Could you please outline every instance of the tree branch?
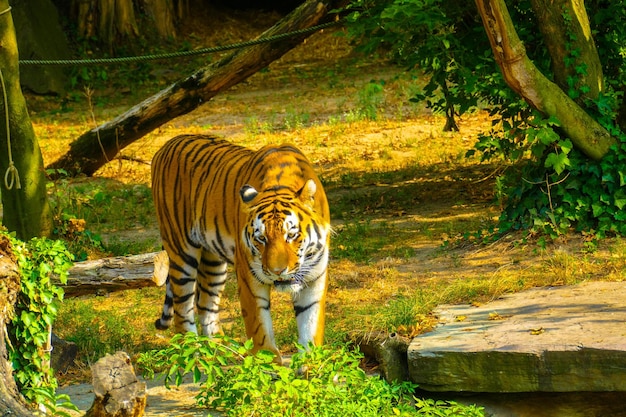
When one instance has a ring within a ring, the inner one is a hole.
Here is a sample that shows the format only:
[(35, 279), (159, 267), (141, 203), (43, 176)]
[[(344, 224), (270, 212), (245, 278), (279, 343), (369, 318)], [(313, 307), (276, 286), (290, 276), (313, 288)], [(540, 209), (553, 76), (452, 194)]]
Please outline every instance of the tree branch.
[(558, 86), (545, 77), (536, 67), (528, 57), (523, 44), (520, 40), (514, 27), (504, 0), (475, 0), (496, 61), (500, 67), (504, 78), (508, 85), (534, 108), (547, 115), (556, 117), (559, 121), (564, 132), (572, 141), (576, 147), (592, 159), (598, 160), (602, 158), (616, 141), (609, 133), (580, 107)]

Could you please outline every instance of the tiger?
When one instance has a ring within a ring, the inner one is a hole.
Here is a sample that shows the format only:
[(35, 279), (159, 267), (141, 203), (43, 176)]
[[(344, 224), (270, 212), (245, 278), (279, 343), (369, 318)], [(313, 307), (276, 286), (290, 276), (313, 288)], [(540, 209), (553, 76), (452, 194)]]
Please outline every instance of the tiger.
[(153, 198), (163, 246), (169, 259), (165, 298), (161, 315), (155, 322), (156, 329), (167, 329), (173, 320), (176, 333), (196, 332), (196, 311), (202, 334), (210, 336), (221, 332), (219, 317), (221, 296), (226, 282), (228, 265), (232, 265), (237, 279), (239, 300), (247, 337), (253, 340), (254, 351), (265, 350), (273, 352), (279, 361), (281, 356), (276, 344), (270, 311), (270, 289), (291, 293), (298, 331), (298, 344), (304, 347), (323, 344), (331, 228), (329, 206), (323, 187), (311, 164), (301, 151), (291, 144), (268, 145), (256, 151), (232, 143), (224, 139), (206, 135), (181, 135), (171, 139), (155, 153), (151, 166)]

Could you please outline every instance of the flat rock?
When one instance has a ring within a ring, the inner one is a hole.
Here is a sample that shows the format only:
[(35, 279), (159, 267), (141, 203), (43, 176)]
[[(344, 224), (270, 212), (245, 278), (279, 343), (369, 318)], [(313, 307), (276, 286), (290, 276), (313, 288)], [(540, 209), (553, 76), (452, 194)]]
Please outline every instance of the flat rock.
[(589, 282), (573, 286), (539, 288), (509, 295), (477, 307), (466, 305), (443, 305), (435, 310), (440, 322), (432, 332), (413, 338), (407, 353), (410, 379), (422, 389), (430, 391), (475, 392), (575, 392), (626, 391), (626, 282)]

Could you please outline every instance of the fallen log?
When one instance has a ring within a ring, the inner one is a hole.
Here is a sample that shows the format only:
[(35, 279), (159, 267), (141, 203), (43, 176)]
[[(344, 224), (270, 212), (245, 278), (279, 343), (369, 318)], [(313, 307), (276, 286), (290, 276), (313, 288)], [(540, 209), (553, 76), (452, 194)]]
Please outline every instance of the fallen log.
[(155, 286), (162, 286), (167, 278), (168, 260), (165, 251), (137, 255), (123, 256), (86, 261), (77, 263), (69, 270), (67, 283), (63, 286), (65, 293), (65, 297), (74, 297), (83, 295), (94, 294), (100, 295), (112, 292)]

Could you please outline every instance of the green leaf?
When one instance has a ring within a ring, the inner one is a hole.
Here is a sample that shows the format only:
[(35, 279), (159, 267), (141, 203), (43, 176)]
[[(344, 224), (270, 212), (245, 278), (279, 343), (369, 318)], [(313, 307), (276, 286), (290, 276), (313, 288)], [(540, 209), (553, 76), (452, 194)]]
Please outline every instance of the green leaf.
[(592, 212), (594, 217), (600, 217), (601, 215), (604, 211), (604, 205), (599, 203), (595, 203), (591, 205), (592, 209)]
[(568, 156), (564, 153), (550, 153), (547, 157), (544, 166), (547, 168), (552, 168), (557, 174), (561, 174), (569, 165), (569, 160)]

